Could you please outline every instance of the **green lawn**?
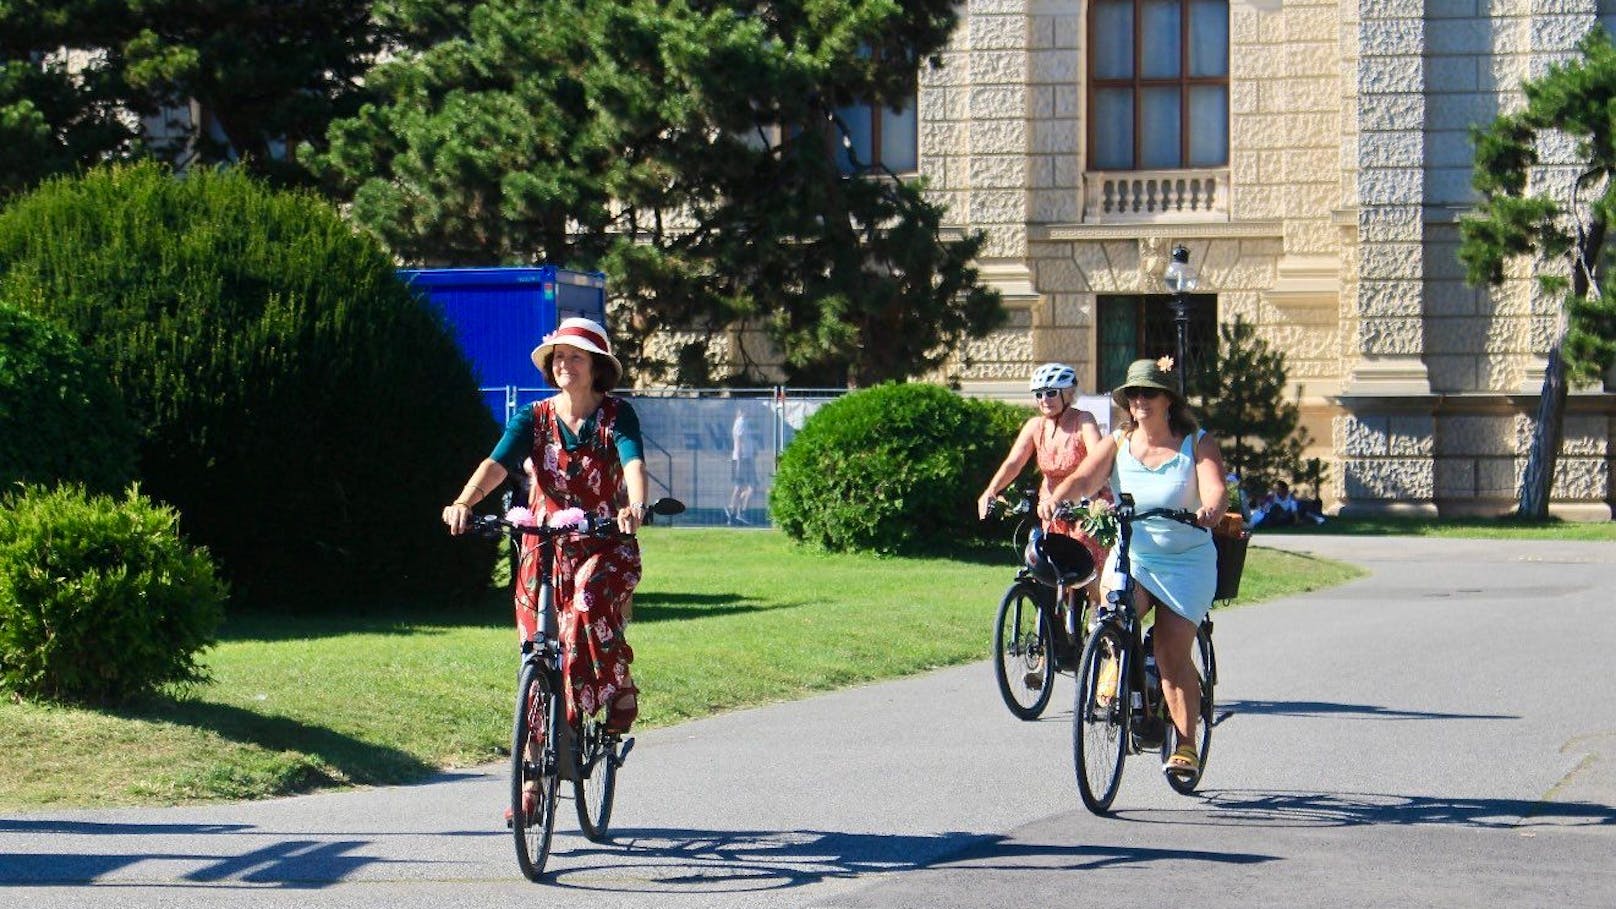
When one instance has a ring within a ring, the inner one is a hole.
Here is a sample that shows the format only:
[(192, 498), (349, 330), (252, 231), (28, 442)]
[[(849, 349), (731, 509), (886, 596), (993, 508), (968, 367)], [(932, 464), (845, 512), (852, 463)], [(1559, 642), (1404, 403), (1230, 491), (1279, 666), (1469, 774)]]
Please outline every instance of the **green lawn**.
[[(494, 590), (452, 611), (415, 604), (358, 617), (237, 616), (224, 629), (221, 644), (206, 656), (215, 681), (187, 695), (113, 713), (5, 702), (0, 710), (0, 810), (61, 806), (157, 804), (206, 799), (262, 797), (332, 786), (413, 781), (441, 767), (498, 760), (506, 751), (517, 658), (508, 593)], [(643, 534), (646, 569), (630, 631), (642, 694), (642, 726), (651, 726), (987, 657), (996, 602), (1014, 570), (1007, 547), (930, 560), (823, 554), (800, 549), (775, 532), (657, 529)], [(1356, 570), (1326, 561), (1253, 547), (1247, 563), (1241, 603), (1339, 584)]]

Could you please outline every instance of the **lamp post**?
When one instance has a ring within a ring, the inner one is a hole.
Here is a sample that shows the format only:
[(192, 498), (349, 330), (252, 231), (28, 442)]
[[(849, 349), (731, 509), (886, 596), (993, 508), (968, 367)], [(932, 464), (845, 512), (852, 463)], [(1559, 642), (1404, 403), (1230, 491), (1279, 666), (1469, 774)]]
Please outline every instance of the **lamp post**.
[(1173, 295), (1170, 304), (1174, 315), (1176, 350), (1176, 362), (1180, 397), (1184, 399), (1187, 395), (1187, 364), (1185, 358), (1189, 318), (1189, 303), (1187, 296), (1198, 285), (1198, 273), (1189, 261), (1189, 251), (1183, 244), (1176, 244), (1171, 251), (1171, 260), (1164, 270), (1163, 283)]

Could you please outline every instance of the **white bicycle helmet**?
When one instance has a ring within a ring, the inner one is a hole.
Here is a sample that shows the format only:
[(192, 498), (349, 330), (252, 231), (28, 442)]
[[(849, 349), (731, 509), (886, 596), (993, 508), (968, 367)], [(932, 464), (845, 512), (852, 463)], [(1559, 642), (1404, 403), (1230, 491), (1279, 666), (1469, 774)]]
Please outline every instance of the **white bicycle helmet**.
[(1034, 391), (1051, 388), (1058, 389), (1065, 389), (1073, 387), (1076, 382), (1075, 370), (1066, 364), (1051, 362), (1039, 366), (1033, 373), (1029, 382), (1029, 390)]

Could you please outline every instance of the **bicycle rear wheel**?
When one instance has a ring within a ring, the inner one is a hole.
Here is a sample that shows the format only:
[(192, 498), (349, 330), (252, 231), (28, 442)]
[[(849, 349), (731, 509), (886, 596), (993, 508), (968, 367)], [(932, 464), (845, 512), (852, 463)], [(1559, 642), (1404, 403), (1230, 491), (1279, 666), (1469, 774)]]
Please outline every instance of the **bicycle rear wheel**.
[(1048, 590), (1029, 582), (1019, 582), (1009, 587), (1002, 600), (996, 617), (994, 641), (994, 668), (1001, 696), (1012, 714), (1023, 720), (1035, 720), (1042, 714), (1051, 697), (1055, 672), (1052, 636), (1047, 610), (1043, 606), (1045, 601), (1054, 602)]
[[(1212, 735), (1215, 705), (1214, 691), (1216, 677), (1215, 662), (1210, 623), (1204, 621), (1198, 631), (1192, 655), (1201, 689), (1200, 705), (1197, 717), (1197, 752), (1200, 764), (1194, 775), (1165, 774), (1169, 785), (1178, 793), (1187, 795), (1193, 793), (1199, 784), (1206, 769)], [(1179, 744), (1176, 727), (1169, 723), (1161, 751), (1164, 764)]]
[[(1096, 628), (1089, 638), (1079, 662), (1077, 691), (1073, 711), (1073, 752), (1078, 787), (1085, 806), (1094, 813), (1103, 814), (1109, 810), (1117, 791), (1127, 751), (1130, 695), (1128, 637), (1120, 627), (1108, 621)], [(1111, 691), (1102, 691), (1102, 677)]]
[(560, 706), (560, 699), (541, 660), (529, 660), (524, 665), (519, 678), (512, 748), (511, 799), (512, 825), (519, 868), (528, 879), (537, 881), (541, 878), (549, 853), (556, 820), (557, 783), (558, 776), (554, 746), (549, 740)]
[(613, 806), (617, 766), (617, 737), (606, 733), (603, 718), (587, 717), (583, 721), (576, 752), (578, 765), (574, 780), (575, 803), (580, 827), (588, 839), (598, 842), (606, 839)]

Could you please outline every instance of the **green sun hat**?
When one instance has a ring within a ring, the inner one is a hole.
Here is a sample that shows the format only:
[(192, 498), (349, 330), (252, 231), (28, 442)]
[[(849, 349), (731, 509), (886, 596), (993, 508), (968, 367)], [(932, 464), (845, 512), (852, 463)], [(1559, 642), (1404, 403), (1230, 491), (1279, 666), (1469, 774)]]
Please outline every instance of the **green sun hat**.
[(1154, 388), (1165, 392), (1176, 401), (1183, 401), (1178, 390), (1176, 378), (1171, 371), (1174, 365), (1172, 358), (1164, 356), (1158, 359), (1141, 359), (1133, 361), (1128, 368), (1124, 382), (1115, 388), (1112, 393), (1113, 400), (1120, 409), (1127, 410), (1126, 390), (1130, 388)]

